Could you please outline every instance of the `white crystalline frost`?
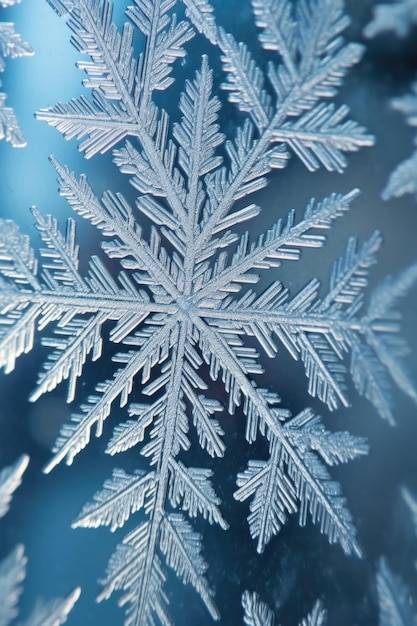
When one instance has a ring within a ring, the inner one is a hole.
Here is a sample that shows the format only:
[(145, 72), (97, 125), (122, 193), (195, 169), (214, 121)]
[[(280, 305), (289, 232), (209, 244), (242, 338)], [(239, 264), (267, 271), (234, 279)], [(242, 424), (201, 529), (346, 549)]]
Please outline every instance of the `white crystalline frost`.
[[(103, 423), (117, 402), (126, 407), (130, 418), (116, 427), (106, 450), (111, 456), (139, 445), (145, 460), (133, 474), (117, 468), (74, 522), (75, 526), (120, 528), (135, 511), (144, 510), (143, 521), (124, 538), (110, 559), (100, 599), (120, 589), (128, 626), (170, 625), (168, 598), (164, 590), (168, 567), (197, 591), (213, 618), (219, 618), (202, 555), (202, 539), (189, 521), (198, 515), (227, 529), (208, 468), (186, 466), (180, 455), (191, 447), (190, 429), (194, 427), (201, 448), (215, 458), (225, 454), (220, 412), (240, 407), (246, 418), (248, 442), (266, 436), (271, 454), (267, 460), (253, 460), (238, 477), (237, 501), (251, 499), (249, 525), (259, 553), (286, 522), (289, 514), (298, 513), (301, 526), (310, 518), (333, 543), (339, 543), (346, 553), (360, 554), (354, 526), (338, 483), (332, 480), (327, 468), (367, 453), (367, 442), (346, 432), (330, 432), (310, 408), (293, 417), (279, 405), (279, 393), (262, 388), (261, 354), (273, 358), (280, 346), (304, 364), (309, 392), (332, 409), (349, 405), (348, 380), (393, 424), (392, 381), (416, 401), (416, 395), (403, 362), (407, 347), (399, 335), (398, 303), (417, 278), (417, 265), (382, 283), (364, 302), (363, 296), (382, 238), (377, 232), (361, 245), (353, 237), (333, 267), (326, 296), (319, 295), (320, 281), (313, 279), (297, 294), (290, 294), (276, 272), (283, 263), (300, 261), (302, 248), (321, 248), (334, 221), (342, 218), (358, 195), (357, 190), (309, 202), (302, 215), (291, 210), (254, 241), (241, 225), (257, 216), (261, 208), (246, 198), (266, 185), (269, 172), (284, 169), (292, 153), (310, 170), (344, 171), (347, 152), (372, 144), (373, 138), (348, 117), (348, 109), (331, 103), (347, 70), (362, 57), (362, 46), (345, 43), (341, 35), (349, 22), (339, 0), (252, 0), (262, 45), (273, 57), (264, 76), (247, 46), (217, 26), (213, 9), (205, 0), (136, 0), (127, 10), (128, 21), (120, 31), (112, 22), (112, 3), (107, 0), (48, 0), (73, 32), (73, 43), (85, 56), (78, 66), (87, 74), (83, 84), (92, 90), (92, 99), (83, 96), (38, 112), (38, 117), (59, 129), (67, 139), (77, 138), (87, 158), (114, 148), (114, 161), (139, 193), (134, 207), (119, 193), (109, 190), (99, 199), (84, 176), (78, 177), (52, 157), (61, 192), (75, 212), (102, 231), (104, 255), (91, 257), (87, 273), (80, 272), (74, 220), (70, 219), (63, 235), (55, 218), (32, 209), (43, 244), (39, 259), (13, 221), (3, 221), (0, 230), (0, 363), (10, 373), (18, 357), (32, 349), (35, 333), (43, 331), (42, 343), (52, 349), (31, 397), (32, 402), (68, 379), (68, 401), (74, 401), (86, 359), (100, 360), (103, 340), (118, 344), (113, 376), (99, 383), (59, 434), (47, 472), (65, 459), (69, 465), (95, 434), (102, 435)], [(219, 49), (225, 73), (223, 88), (242, 113), (235, 135), (224, 137), (218, 117), (222, 103), (214, 91), (209, 59), (203, 55), (193, 76), (185, 81), (175, 122), (156, 103), (155, 92), (168, 89), (173, 81), (172, 64), (186, 55), (186, 44), (194, 36), (205, 37)], [(220, 379), (230, 400), (222, 408), (208, 383)], [(136, 29), (146, 37), (145, 51), (136, 58), (133, 43)], [(272, 284), (263, 292), (256, 288), (261, 273), (270, 272)], [(106, 269), (105, 255), (121, 264), (117, 276)], [(153, 224), (146, 237), (141, 227), (141, 218)], [(186, 12), (183, 20), (174, 14), (175, 6)], [(130, 402), (132, 389), (141, 401)]]

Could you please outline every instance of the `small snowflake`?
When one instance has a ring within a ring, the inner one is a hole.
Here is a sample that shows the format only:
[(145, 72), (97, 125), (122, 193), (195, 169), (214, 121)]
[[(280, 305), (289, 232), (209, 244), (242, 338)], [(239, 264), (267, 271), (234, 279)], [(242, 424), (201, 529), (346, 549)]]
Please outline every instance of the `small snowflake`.
[[(5, 22), (0, 22), (0, 72), (5, 71), (5, 63), (4, 59), (7, 57), (15, 58), (32, 55), (33, 51), (30, 45), (23, 40), (21, 36), (15, 33), (14, 24)], [(26, 143), (13, 109), (5, 106), (6, 95), (0, 92), (0, 138), (10, 142), (13, 147), (25, 147)], [(16, 4), (20, 0), (0, 0), (0, 6), (4, 8)]]

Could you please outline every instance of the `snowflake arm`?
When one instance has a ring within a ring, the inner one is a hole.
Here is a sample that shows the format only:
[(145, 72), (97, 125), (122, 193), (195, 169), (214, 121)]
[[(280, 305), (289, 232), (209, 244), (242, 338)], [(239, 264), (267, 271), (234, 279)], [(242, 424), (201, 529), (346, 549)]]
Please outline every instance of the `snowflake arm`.
[(18, 612), (17, 603), (22, 590), (20, 583), (24, 580), (26, 573), (26, 566), (27, 560), (24, 554), (24, 546), (18, 545), (9, 556), (4, 559), (0, 564), (0, 626), (9, 626), (9, 625)]
[(131, 514), (145, 507), (145, 499), (150, 496), (155, 485), (155, 476), (153, 472), (145, 473), (137, 470), (134, 475), (129, 475), (121, 469), (114, 469), (112, 478), (104, 483), (103, 490), (94, 495), (94, 503), (86, 505), (72, 525), (73, 528), (84, 527), (92, 528), (104, 525), (109, 526), (112, 532), (123, 526)]
[(400, 578), (394, 575), (389, 567), (385, 558), (381, 558), (377, 575), (377, 586), (379, 605), (379, 626), (412, 626), (416, 624), (416, 619), (412, 612), (409, 592)]
[[(193, 531), (185, 516), (167, 511), (169, 504), (174, 508), (180, 507), (192, 518), (200, 514), (211, 523), (215, 522), (228, 528), (218, 508), (219, 501), (209, 481), (212, 472), (198, 468), (188, 468), (175, 458), (181, 449), (189, 449), (187, 416), (184, 411), (184, 383), (187, 378), (185, 363), (190, 350), (187, 328), (185, 323), (180, 330), (174, 332), (170, 357), (160, 379), (153, 382), (144, 390), (146, 394), (152, 396), (165, 387), (164, 399), (151, 409), (153, 425), (149, 441), (142, 449), (142, 455), (150, 458), (155, 470), (147, 473), (139, 471), (131, 477), (119, 469), (114, 472), (112, 480), (105, 483), (104, 489), (95, 496), (93, 503), (86, 506), (76, 521), (74, 526), (87, 526), (110, 525), (113, 529), (124, 524), (131, 513), (143, 508), (150, 519), (127, 536), (110, 560), (103, 591), (99, 598), (107, 597), (116, 589), (123, 589), (126, 593), (125, 599), (130, 605), (127, 624), (153, 624), (153, 615), (157, 616), (163, 624), (168, 623), (166, 600), (162, 589), (165, 577), (161, 556), (183, 581), (192, 585), (202, 598), (213, 618), (218, 618), (218, 612), (213, 602), (212, 595), (204, 576), (207, 567), (201, 556), (201, 537)], [(135, 407), (132, 411), (142, 417), (146, 414), (146, 410)], [(194, 384), (202, 384), (193, 376)], [(135, 436), (132, 446), (139, 441)], [(142, 420), (142, 430), (146, 427)]]
[[(274, 41), (269, 28), (266, 47), (282, 52), (283, 64), (275, 68), (271, 63), (268, 74), (277, 96), (277, 108), (273, 110), (264, 91), (260, 73), (244, 44), (236, 44), (232, 36), (219, 29), (216, 40), (222, 52), (228, 80), (224, 85), (231, 94), (230, 99), (250, 114), (259, 132), (259, 139), (246, 141), (241, 158), (241, 165), (217, 180), (217, 206), (212, 208), (201, 235), (201, 239), (209, 238), (213, 228), (229, 211), (236, 197), (252, 192), (265, 184), (263, 177), (273, 167), (285, 167), (286, 160), (280, 154), (284, 145), (290, 146), (309, 169), (314, 170), (322, 164), (329, 170), (342, 171), (346, 164), (342, 151), (355, 150), (364, 145), (371, 145), (373, 140), (361, 127), (345, 119), (347, 112), (346, 106), (336, 110), (332, 105), (325, 105), (320, 99), (333, 97), (346, 70), (358, 61), (362, 53), (362, 47), (355, 44), (342, 45), (341, 34), (348, 22), (343, 13), (341, 2), (331, 3), (326, 0), (314, 2), (309, 10), (301, 3), (296, 22), (291, 21), (289, 7), (286, 3), (263, 1), (253, 3), (258, 25), (264, 29), (265, 16), (273, 11), (282, 16), (288, 26), (284, 40), (276, 34)], [(202, 3), (204, 9), (190, 8), (191, 2), (184, 0), (196, 28), (205, 33), (205, 18), (209, 14), (206, 4)], [(226, 191), (222, 193), (219, 185), (227, 177)], [(261, 43), (266, 39), (261, 34)], [(256, 163), (262, 163), (261, 169)]]
[[(5, 63), (4, 59), (7, 57), (16, 58), (33, 55), (33, 51), (29, 43), (25, 42), (21, 36), (15, 32), (14, 24), (4, 22), (0, 22), (0, 72), (5, 71)], [(23, 135), (13, 109), (5, 105), (6, 95), (0, 92), (0, 138), (10, 142), (13, 147), (26, 147), (26, 141)], [(8, 0), (4, 0), (0, 5), (3, 7), (12, 6), (15, 2)]]
[[(148, 75), (145, 81), (149, 91), (141, 92), (137, 85), (141, 85), (141, 70), (149, 75), (149, 70), (162, 72), (168, 77), (170, 64), (183, 55), (182, 46), (192, 35), (192, 31), (184, 25), (176, 24), (175, 16), (167, 19), (166, 13), (173, 5), (172, 1), (140, 2), (128, 12), (129, 17), (145, 30), (145, 36), (151, 36), (152, 41), (147, 49), (151, 52), (139, 61), (134, 60), (132, 44), (133, 25), (126, 22), (121, 35), (112, 21), (112, 3), (108, 0), (97, 3), (90, 0), (82, 0), (75, 5), (67, 0), (50, 0), (51, 5), (59, 15), (67, 17), (68, 25), (74, 33), (73, 40), (78, 50), (91, 56), (92, 62), (79, 64), (91, 78), (84, 83), (93, 90), (93, 103), (83, 97), (38, 112), (37, 116), (62, 131), (67, 139), (87, 137), (79, 146), (88, 158), (99, 152), (106, 152), (122, 139), (128, 136), (139, 138), (144, 154), (139, 156), (144, 166), (154, 171), (153, 179), (157, 179), (163, 195), (167, 197), (173, 211), (182, 218), (186, 217), (181, 201), (179, 188), (172, 180), (170, 166), (174, 155), (172, 142), (167, 142), (167, 115), (163, 110), (158, 121), (157, 108), (144, 105), (144, 111), (141, 106), (142, 94), (147, 103), (152, 90)], [(146, 25), (154, 14), (158, 14), (157, 43)], [(170, 34), (173, 29), (182, 33), (174, 49), (170, 48)], [(166, 88), (170, 83), (169, 79), (158, 85)], [(149, 61), (154, 52), (159, 60)], [(140, 116), (148, 116), (151, 107), (151, 121)], [(155, 75), (152, 79), (155, 86)]]
[[(290, 301), (288, 293), (280, 283), (275, 283), (259, 297), (249, 290), (238, 300), (219, 295), (224, 300), (220, 308), (210, 310), (210, 299), (199, 312), (220, 334), (235, 333), (254, 336), (269, 356), (273, 357), (278, 350), (273, 337), (279, 340), (294, 358), (303, 360), (309, 382), (309, 392), (328, 404), (331, 409), (347, 404), (345, 354), (351, 352), (350, 373), (358, 391), (373, 403), (383, 418), (394, 423), (390, 378), (416, 402), (417, 398), (413, 385), (402, 361), (407, 352), (406, 345), (398, 334), (398, 313), (395, 308), (399, 300), (417, 280), (417, 267), (413, 266), (396, 278), (384, 281), (373, 293), (368, 310), (358, 313), (363, 308), (363, 292), (367, 285), (367, 275), (374, 262), (381, 243), (381, 236), (377, 232), (359, 249), (354, 237), (348, 242), (346, 253), (334, 264), (327, 296), (321, 301), (318, 297), (319, 282), (313, 279)], [(233, 293), (236, 289), (231, 280), (229, 285), (220, 283), (226, 292)], [(233, 276), (233, 263), (224, 275)], [(212, 283), (218, 288), (215, 278)]]
[(71, 424), (64, 426), (57, 440), (53, 450), (54, 456), (45, 467), (44, 471), (48, 473), (61, 461), (66, 458), (67, 464), (71, 464), (74, 458), (89, 442), (92, 428), (96, 426), (96, 437), (101, 435), (104, 421), (110, 414), (112, 403), (120, 396), (121, 407), (125, 405), (132, 389), (133, 379), (141, 370), (147, 371), (153, 363), (157, 362), (166, 352), (170, 342), (171, 333), (176, 321), (174, 317), (169, 322), (146, 337), (140, 351), (133, 350), (126, 354), (120, 354), (119, 358), (124, 367), (117, 370), (113, 378), (98, 385), (96, 390), (99, 395), (89, 396), (86, 404), (82, 405), (80, 414), (73, 415)]
[(26, 147), (26, 140), (25, 140), (13, 109), (11, 107), (7, 107), (5, 103), (6, 99), (6, 95), (0, 92), (0, 140), (4, 139), (12, 144), (13, 147)]
[(23, 455), (10, 467), (5, 467), (0, 473), (0, 518), (8, 512), (14, 491), (20, 486), (22, 480), (22, 476), (28, 466), (29, 460), (29, 455)]
[(152, 95), (155, 90), (165, 90), (175, 81), (170, 75), (172, 71), (172, 64), (176, 59), (185, 57), (186, 53), (183, 46), (193, 35), (188, 23), (184, 21), (177, 23), (176, 18), (169, 16), (169, 12), (176, 3), (176, 0), (162, 1), (138, 0), (135, 5), (127, 10), (127, 15), (131, 20), (147, 38), (145, 55), (139, 59), (140, 73), (140, 82), (138, 88), (140, 95), (139, 115), (144, 119), (148, 116), (151, 123), (152, 104)]
[[(304, 219), (295, 224), (295, 211), (290, 211), (286, 220), (280, 219), (265, 233), (261, 235), (255, 244), (249, 244), (249, 232), (245, 233), (240, 240), (236, 251), (225, 268), (227, 256), (223, 255), (214, 267), (209, 280), (198, 289), (198, 296), (201, 301), (205, 297), (218, 297), (218, 292), (231, 292), (237, 290), (240, 284), (259, 281), (257, 275), (252, 277), (249, 272), (255, 269), (269, 269), (279, 267), (284, 260), (299, 260), (302, 248), (317, 248), (323, 246), (325, 242), (325, 236), (309, 232), (316, 230), (328, 230), (331, 226), (332, 222), (349, 210), (350, 205), (359, 194), (357, 189), (344, 196), (335, 194), (325, 199), (321, 202), (311, 201), (305, 210)], [(226, 227), (235, 226), (234, 222), (230, 220)], [(235, 283), (237, 288), (232, 288)]]
[(407, 489), (404, 486), (401, 491), (403, 498), (411, 514), (413, 524), (417, 537), (417, 500), (415, 496)]
[[(246, 626), (274, 626), (275, 621), (273, 613), (265, 602), (261, 601), (258, 594), (254, 592), (245, 591), (242, 596), (242, 606), (244, 610), (244, 622)], [(300, 624), (300, 626), (324, 626), (327, 620), (327, 612), (323, 607), (322, 602), (318, 600), (309, 614)]]
[(323, 607), (322, 601), (318, 600), (315, 604), (312, 610), (308, 616), (301, 622), (300, 626), (324, 626), (327, 621), (327, 611)]
[(58, 598), (47, 601), (38, 601), (29, 618), (23, 622), (20, 623), (19, 626), (59, 626), (65, 623), (69, 614), (82, 593), (80, 588), (75, 588), (66, 598)]
[[(320, 457), (330, 464), (345, 462), (368, 452), (368, 447), (363, 439), (353, 437), (346, 433), (329, 434), (320, 424), (320, 420), (309, 409), (287, 422), (278, 437), (271, 432), (269, 436), (271, 457), (268, 462), (250, 461), (248, 468), (244, 473), (238, 475), (237, 484), (239, 488), (234, 495), (239, 502), (254, 496), (250, 507), (251, 513), (248, 519), (252, 538), (257, 539), (257, 551), (262, 554), (266, 545), (286, 522), (287, 514), (297, 512), (300, 502), (299, 523), (304, 527), (309, 511), (313, 522), (319, 522), (321, 532), (328, 535), (330, 543), (339, 542), (347, 553), (362, 554), (354, 539), (355, 531), (351, 518), (341, 494), (339, 485), (332, 481)], [(287, 439), (286, 444), (282, 444), (283, 439)], [(291, 453), (286, 452), (291, 446)]]
[(248, 626), (274, 626), (274, 615), (266, 603), (261, 601), (257, 593), (253, 593), (245, 591), (242, 596), (242, 604), (244, 611), (244, 623)]
[(188, 229), (195, 229), (198, 225), (199, 212), (198, 207), (202, 205), (204, 198), (201, 179), (204, 175), (220, 166), (222, 162), (222, 158), (215, 155), (215, 149), (224, 141), (224, 136), (219, 131), (219, 127), (217, 123), (217, 114), (220, 108), (220, 100), (216, 97), (212, 98), (212, 73), (208, 66), (207, 56), (203, 56), (201, 70), (197, 73), (195, 81), (187, 81), (185, 91), (180, 98), (180, 109), (183, 115), (181, 123), (174, 126), (174, 136), (179, 146), (179, 163), (186, 177), (187, 187), (186, 210), (191, 222)]
[(63, 380), (69, 378), (69, 398), (73, 398), (76, 383), (89, 352), (93, 352), (93, 360), (98, 358), (100, 354), (102, 324), (107, 320), (118, 321), (110, 338), (115, 341), (120, 341), (135, 327), (151, 313), (166, 310), (166, 305), (152, 305), (140, 290), (134, 289), (131, 280), (122, 272), (119, 277), (122, 289), (115, 281), (97, 258), (91, 258), (89, 275), (84, 279), (78, 272), (78, 248), (75, 244), (74, 223), (69, 220), (65, 237), (59, 233), (56, 221), (49, 216), (44, 217), (34, 208), (38, 229), (46, 247), (40, 251), (44, 261), (40, 275), (37, 261), (27, 238), (10, 221), (3, 221), (0, 236), (0, 270), (3, 286), (0, 313), (0, 364), (11, 372), (18, 357), (32, 348), (35, 330), (59, 319), (54, 337), (42, 341), (54, 349), (39, 378), (37, 387), (32, 396), (33, 401), (43, 393), (51, 390)]
[[(387, 200), (395, 197), (399, 197), (407, 193), (413, 193), (417, 196), (417, 178), (416, 174), (417, 168), (417, 149), (412, 155), (397, 166), (391, 174), (387, 184), (382, 193), (383, 200)], [(408, 124), (413, 127), (417, 126), (417, 83), (412, 83), (412, 93), (396, 99), (392, 99), (392, 107), (398, 111), (405, 115)], [(414, 140), (414, 144), (417, 144), (417, 136)], [(416, 8), (416, 17), (417, 15), (417, 6)]]
[[(333, 483), (328, 482), (328, 476), (314, 454), (309, 454), (308, 449), (313, 447), (307, 434), (306, 443), (297, 442), (292, 436), (292, 431), (281, 424), (279, 420), (288, 417), (288, 413), (274, 410), (270, 405), (277, 402), (277, 398), (272, 399), (263, 391), (256, 388), (247, 378), (247, 374), (254, 372), (254, 358), (248, 351), (233, 350), (222, 337), (198, 320), (195, 325), (199, 332), (201, 348), (204, 356), (210, 365), (212, 378), (216, 379), (218, 370), (222, 368), (224, 381), (229, 394), (229, 411), (240, 404), (242, 394), (244, 411), (247, 417), (247, 439), (253, 442), (258, 427), (262, 435), (266, 431), (272, 447), (271, 466), (259, 468), (259, 481), (254, 477), (255, 471), (250, 470), (250, 474), (238, 481), (242, 488), (235, 493), (236, 499), (243, 500), (251, 496), (260, 485), (263, 494), (258, 497), (261, 504), (261, 520), (256, 514), (249, 519), (253, 538), (259, 538), (258, 551), (262, 552), (272, 535), (279, 531), (280, 525), (277, 520), (285, 521), (287, 514), (297, 511), (297, 500), (301, 502), (300, 515), (300, 524), (305, 525), (307, 511), (311, 513), (313, 522), (319, 522), (321, 531), (327, 534), (331, 543), (339, 542), (346, 552), (361, 554), (355, 539), (355, 532), (350, 515)], [(351, 441), (352, 454), (344, 460), (368, 452), (363, 440)], [(302, 428), (314, 418), (308, 412), (295, 418), (293, 425)], [(242, 484), (249, 482), (250, 486)]]
[[(104, 249), (110, 258), (127, 259), (122, 261), (122, 266), (127, 269), (146, 269), (147, 276), (141, 275), (141, 283), (150, 281), (164, 288), (167, 293), (173, 296), (178, 296), (178, 291), (171, 277), (170, 267), (165, 264), (166, 260), (163, 249), (159, 250), (158, 241), (154, 233), (153, 249), (144, 241), (141, 230), (136, 221), (131, 208), (121, 194), (105, 193), (101, 202), (94, 194), (85, 176), (78, 178), (65, 167), (61, 166), (55, 158), (50, 159), (58, 174), (61, 195), (66, 198), (73, 210), (101, 230), (106, 237), (117, 237), (108, 244), (103, 244)], [(144, 211), (145, 207), (138, 202), (138, 208)], [(157, 205), (155, 201), (153, 208), (154, 214)]]
[(253, 9), (255, 17), (256, 24), (262, 31), (259, 36), (259, 41), (265, 49), (279, 52), (282, 57), (285, 67), (288, 72), (292, 77), (296, 78), (298, 72), (295, 61), (297, 42), (297, 26), (296, 22), (293, 18), (292, 8), (291, 3), (286, 0), (252, 0)]
[(17, 58), (24, 56), (29, 56), (33, 54), (33, 50), (29, 44), (23, 40), (21, 36), (15, 32), (14, 24), (1, 22), (0, 25), (0, 71), (4, 71), (4, 59), (8, 57)]

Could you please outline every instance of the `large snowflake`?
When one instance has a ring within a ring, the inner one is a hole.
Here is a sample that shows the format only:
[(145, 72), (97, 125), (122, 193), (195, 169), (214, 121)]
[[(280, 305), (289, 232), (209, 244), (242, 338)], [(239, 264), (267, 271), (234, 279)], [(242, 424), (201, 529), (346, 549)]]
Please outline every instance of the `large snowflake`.
[[(99, 199), (84, 176), (79, 177), (53, 159), (62, 194), (77, 214), (89, 220), (103, 233), (105, 254), (120, 263), (120, 272), (112, 274), (100, 257), (92, 257), (86, 274), (79, 271), (74, 221), (69, 219), (65, 235), (60, 233), (56, 219), (33, 210), (43, 244), (41, 269), (27, 238), (8, 220), (0, 228), (1, 310), (0, 361), (10, 373), (18, 356), (32, 349), (34, 333), (54, 324), (54, 331), (42, 342), (53, 349), (31, 398), (32, 402), (68, 378), (70, 402), (87, 358), (100, 359), (102, 341), (111, 322), (110, 342), (120, 345), (113, 377), (100, 383), (60, 433), (47, 472), (64, 459), (69, 463), (88, 444), (93, 430), (99, 436), (115, 402), (128, 406), (129, 420), (117, 426), (106, 450), (113, 455), (139, 445), (147, 463), (131, 475), (118, 468), (73, 525), (120, 527), (140, 508), (148, 517), (123, 539), (109, 563), (102, 598), (121, 588), (128, 607), (126, 625), (170, 624), (164, 584), (168, 564), (185, 583), (192, 583), (214, 618), (219, 616), (205, 573), (201, 539), (186, 518), (199, 515), (227, 529), (207, 468), (186, 466), (181, 456), (191, 445), (189, 431), (193, 424), (200, 445), (209, 455), (221, 457), (226, 452), (218, 419), (222, 408), (209, 385), (220, 378), (228, 395), (228, 412), (240, 407), (246, 417), (248, 442), (265, 436), (269, 443), (270, 458), (252, 461), (238, 477), (237, 501), (251, 499), (249, 525), (259, 553), (296, 511), (303, 526), (309, 516), (332, 543), (340, 543), (345, 552), (360, 554), (355, 529), (338, 484), (332, 480), (326, 468), (367, 453), (367, 442), (346, 432), (331, 433), (309, 408), (294, 417), (279, 405), (279, 394), (263, 387), (260, 351), (273, 359), (280, 345), (305, 366), (309, 392), (333, 409), (348, 405), (347, 382), (350, 377), (359, 393), (367, 397), (389, 423), (394, 421), (390, 378), (415, 400), (416, 396), (402, 361), (407, 348), (399, 336), (398, 301), (417, 278), (417, 266), (387, 280), (364, 302), (367, 277), (382, 241), (377, 232), (361, 245), (353, 237), (333, 267), (326, 296), (319, 295), (320, 282), (314, 279), (293, 296), (274, 276), (284, 262), (299, 261), (302, 248), (321, 248), (328, 228), (348, 211), (358, 191), (311, 201), (299, 218), (292, 210), (253, 242), (248, 233), (237, 234), (243, 223), (258, 216), (260, 207), (243, 199), (265, 186), (268, 172), (286, 167), (291, 149), (309, 169), (344, 170), (346, 152), (372, 143), (372, 138), (347, 117), (347, 107), (325, 103), (334, 96), (347, 69), (361, 58), (362, 47), (344, 43), (341, 34), (347, 24), (342, 3), (334, 0), (300, 0), (294, 15), (292, 3), (284, 0), (252, 0), (262, 46), (280, 54), (268, 67), (268, 87), (248, 48), (216, 25), (212, 8), (203, 0), (184, 0), (186, 16), (179, 20), (172, 11), (176, 0), (136, 0), (121, 33), (112, 22), (112, 4), (106, 0), (49, 0), (57, 12), (67, 18), (75, 46), (92, 59), (78, 64), (88, 75), (83, 84), (93, 90), (93, 100), (82, 97), (40, 112), (37, 116), (60, 129), (67, 138), (83, 139), (80, 148), (89, 158), (131, 137), (114, 151), (115, 162), (140, 193), (133, 208), (120, 193), (107, 192)], [(186, 55), (184, 47), (197, 29), (221, 50), (226, 77), (224, 87), (246, 117), (234, 136), (226, 141), (218, 122), (220, 100), (213, 92), (213, 76), (206, 56), (202, 56), (194, 78), (187, 81), (179, 102), (181, 120), (172, 125), (167, 112), (156, 105), (153, 92), (170, 87), (172, 62)], [(136, 59), (133, 49), (134, 26), (146, 36), (145, 52)], [(257, 286), (261, 272), (274, 271), (271, 285), (262, 292)], [(145, 401), (128, 404), (132, 389), (139, 390)], [(140, 216), (152, 224), (146, 236), (140, 225)]]

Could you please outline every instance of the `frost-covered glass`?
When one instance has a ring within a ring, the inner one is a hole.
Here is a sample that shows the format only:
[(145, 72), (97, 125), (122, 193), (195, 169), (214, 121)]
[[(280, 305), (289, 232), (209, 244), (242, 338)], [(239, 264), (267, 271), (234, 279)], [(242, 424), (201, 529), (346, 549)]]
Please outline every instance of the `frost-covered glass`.
[[(417, 517), (415, 316), (417, 272), (415, 245), (417, 165), (409, 127), (417, 125), (415, 0), (380, 5), (332, 0), (141, 0), (113, 3), (109, 0), (28, 0), (17, 8), (6, 2), (0, 30), (2, 56), (29, 56), (33, 50), (15, 31), (12, 20), (32, 45), (36, 55), (5, 75), (4, 87), (16, 111), (0, 107), (2, 170), (2, 213), (0, 223), (0, 364), (9, 378), (1, 377), (0, 512), (5, 538), (0, 567), (0, 626), (15, 623), (19, 608), (27, 626), (69, 624), (179, 625), (221, 623), (254, 626), (347, 624), (393, 626), (415, 623), (412, 550), (417, 554), (413, 523)], [(18, 604), (26, 563), (22, 543), (30, 560), (25, 590)], [(29, 142), (24, 152), (11, 149), (25, 143), (17, 118)]]

